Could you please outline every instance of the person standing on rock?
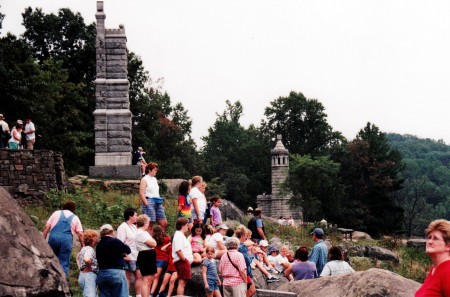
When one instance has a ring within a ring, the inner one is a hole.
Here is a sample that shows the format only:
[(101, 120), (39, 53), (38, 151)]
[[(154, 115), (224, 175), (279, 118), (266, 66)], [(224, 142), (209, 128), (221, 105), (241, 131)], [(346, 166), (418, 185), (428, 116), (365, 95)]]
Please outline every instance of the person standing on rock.
[(158, 182), (156, 178), (157, 173), (159, 168), (157, 163), (151, 162), (146, 165), (145, 170), (146, 175), (141, 179), (140, 186), (139, 196), (141, 201), (142, 214), (146, 214), (150, 219), (149, 230), (152, 230), (154, 222), (157, 222), (165, 231), (168, 224), (165, 212), (163, 205), (163, 199), (160, 195)]
[(450, 284), (449, 280), (450, 272), (450, 221), (439, 219), (431, 222), (426, 230), (428, 236), (428, 240), (426, 244), (426, 252), (430, 257), (433, 264), (423, 284), (415, 294), (415, 297), (429, 297), (433, 296), (440, 297), (438, 296), (445, 297), (450, 296)]
[(313, 239), (315, 243), (313, 247), (312, 251), (309, 256), (309, 261), (314, 262), (316, 265), (318, 275), (320, 275), (324, 267), (327, 262), (328, 253), (328, 249), (323, 239), (324, 237), (324, 232), (322, 228), (315, 228), (311, 234)]
[(47, 235), (49, 234), (48, 242), (56, 256), (57, 256), (62, 267), (67, 277), (70, 265), (70, 257), (72, 250), (73, 235), (77, 234), (81, 244), (81, 247), (84, 247), (83, 231), (80, 219), (73, 213), (76, 209), (76, 205), (73, 201), (69, 200), (64, 205), (62, 210), (55, 211), (48, 220), (44, 228), (43, 233), (44, 238), (47, 239)]
[(262, 240), (267, 240), (265, 233), (264, 224), (261, 217), (262, 212), (260, 208), (256, 208), (254, 211), (254, 217), (249, 221), (248, 225), (248, 229), (252, 232), (251, 239), (252, 240), (258, 243)]

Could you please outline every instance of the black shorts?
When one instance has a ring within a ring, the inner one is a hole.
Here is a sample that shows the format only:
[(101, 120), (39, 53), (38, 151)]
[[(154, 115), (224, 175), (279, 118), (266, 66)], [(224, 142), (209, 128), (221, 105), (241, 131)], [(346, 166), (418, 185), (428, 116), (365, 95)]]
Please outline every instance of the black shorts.
[(156, 262), (156, 253), (154, 249), (151, 250), (141, 251), (140, 251), (137, 258), (137, 263), (139, 267), (142, 276), (154, 275), (157, 271)]

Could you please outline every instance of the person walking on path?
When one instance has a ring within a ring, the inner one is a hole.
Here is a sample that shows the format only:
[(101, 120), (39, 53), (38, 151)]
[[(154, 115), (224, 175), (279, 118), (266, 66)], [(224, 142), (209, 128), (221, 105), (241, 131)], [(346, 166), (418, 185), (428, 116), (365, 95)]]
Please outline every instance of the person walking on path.
[(323, 239), (324, 237), (324, 232), (322, 228), (315, 228), (311, 234), (315, 243), (311, 252), (309, 256), (309, 261), (315, 262), (317, 270), (317, 274), (320, 275), (324, 267), (327, 262), (328, 254), (328, 249)]
[(76, 209), (76, 205), (73, 201), (69, 200), (64, 205), (62, 210), (55, 211), (48, 220), (43, 231), (43, 236), (46, 240), (49, 233), (48, 242), (59, 261), (67, 277), (70, 265), (70, 257), (72, 250), (73, 235), (77, 234), (81, 244), (81, 247), (84, 247), (83, 231), (81, 223), (78, 217), (73, 213)]
[(254, 211), (254, 217), (249, 221), (248, 225), (248, 229), (252, 232), (251, 239), (252, 240), (258, 243), (262, 240), (266, 240), (267, 242), (267, 238), (265, 234), (264, 223), (261, 216), (262, 216), (262, 212), (260, 208), (256, 208)]

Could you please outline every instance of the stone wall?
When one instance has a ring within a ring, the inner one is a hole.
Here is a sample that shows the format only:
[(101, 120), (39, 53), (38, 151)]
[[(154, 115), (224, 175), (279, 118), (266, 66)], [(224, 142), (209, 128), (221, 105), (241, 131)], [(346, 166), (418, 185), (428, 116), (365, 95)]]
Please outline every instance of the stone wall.
[(65, 189), (66, 185), (64, 165), (61, 153), (48, 150), (14, 150), (2, 149), (0, 152), (0, 186), (4, 187), (16, 198), (24, 198), (27, 200), (32, 200), (36, 198), (41, 198), (51, 189)]

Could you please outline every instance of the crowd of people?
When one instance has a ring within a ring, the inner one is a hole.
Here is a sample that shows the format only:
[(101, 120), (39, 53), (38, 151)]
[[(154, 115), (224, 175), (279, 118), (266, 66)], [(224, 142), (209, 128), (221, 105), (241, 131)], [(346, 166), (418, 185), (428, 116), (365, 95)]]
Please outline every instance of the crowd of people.
[(25, 148), (29, 150), (33, 150), (36, 139), (36, 129), (34, 124), (29, 117), (26, 119), (25, 123), (19, 119), (13, 123), (13, 127), (10, 129), (8, 124), (5, 120), (3, 114), (0, 114), (0, 149), (4, 148), (15, 149), (21, 149)]
[[(179, 186), (178, 211), (173, 237), (165, 232), (168, 224), (156, 176), (159, 166), (151, 161), (145, 168), (145, 175), (142, 179), (140, 187), (141, 215), (134, 208), (129, 208), (124, 211), (124, 221), (117, 229), (115, 238), (113, 227), (109, 224), (102, 225), (98, 234), (96, 230), (82, 230), (81, 223), (75, 213), (75, 204), (68, 200), (62, 210), (52, 214), (44, 229), (44, 238), (49, 234), (49, 243), (59, 260), (67, 276), (68, 273), (73, 234), (79, 236), (82, 247), (76, 258), (80, 270), (79, 284), (83, 291), (83, 296), (96, 296), (97, 287), (101, 296), (129, 296), (130, 286), (134, 278), (134, 290), (137, 297), (184, 295), (185, 288), (191, 277), (191, 266), (196, 265), (201, 267), (206, 296), (221, 296), (220, 285), (224, 296), (247, 297), (256, 295), (256, 288), (253, 279), (253, 269), (259, 269), (268, 282), (276, 282), (283, 276), (291, 281), (309, 279), (355, 272), (344, 259), (340, 248), (334, 246), (328, 249), (324, 241), (324, 230), (316, 227), (311, 234), (314, 244), (311, 251), (305, 246), (301, 246), (294, 252), (287, 246), (269, 245), (260, 209), (256, 208), (247, 226), (241, 225), (234, 230), (223, 223), (220, 210), (221, 198), (217, 196), (212, 197), (208, 203), (205, 194), (206, 185), (201, 176), (195, 176), (189, 181), (182, 181)], [(422, 293), (438, 285), (449, 287), (442, 282), (442, 276), (448, 274), (450, 254), (450, 222), (442, 220), (440, 224), (430, 225), (428, 232), (430, 240), (426, 250), (432, 257), (435, 267), (416, 296), (430, 296)]]

